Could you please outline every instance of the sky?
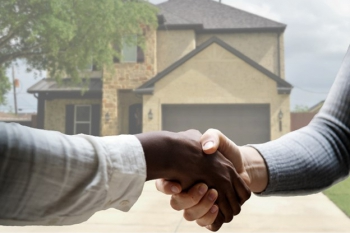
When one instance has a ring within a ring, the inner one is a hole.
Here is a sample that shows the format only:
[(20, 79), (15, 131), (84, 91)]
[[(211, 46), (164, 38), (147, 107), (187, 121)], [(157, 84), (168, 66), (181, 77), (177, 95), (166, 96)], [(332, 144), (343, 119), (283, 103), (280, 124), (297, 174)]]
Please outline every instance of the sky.
[[(286, 78), (294, 87), (291, 96), (291, 109), (294, 109), (296, 105), (306, 106), (310, 107), (319, 102), (325, 99), (340, 67), (343, 58), (350, 44), (350, 1), (344, 0), (264, 0), (222, 0), (222, 4), (228, 5), (265, 17), (288, 25), (284, 35), (285, 43), (285, 60)], [(34, 74), (25, 72), (25, 65), (21, 64), (15, 68), (15, 77), (19, 78), (21, 85), (17, 91), (18, 95), (18, 108), (22, 109), (22, 112), (36, 112), (36, 99), (30, 94), (26, 94), (26, 89), (41, 79), (42, 77), (35, 78)], [(6, 111), (13, 108), (13, 92), (8, 93), (8, 106), (0, 106), (0, 111)], [(149, 0), (155, 4), (163, 2), (165, 0)], [(11, 76), (11, 71), (7, 73)]]

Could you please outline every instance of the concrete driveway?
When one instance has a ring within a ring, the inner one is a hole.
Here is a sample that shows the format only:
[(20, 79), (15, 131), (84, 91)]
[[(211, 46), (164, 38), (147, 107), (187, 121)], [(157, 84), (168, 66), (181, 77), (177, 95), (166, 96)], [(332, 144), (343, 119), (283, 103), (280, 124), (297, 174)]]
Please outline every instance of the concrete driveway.
[[(233, 232), (237, 233), (242, 232), (350, 232), (350, 219), (322, 194), (298, 197), (257, 197), (253, 195), (249, 201), (243, 206), (241, 214), (234, 219), (231, 223), (225, 225), (219, 232)], [(0, 227), (0, 232), (88, 232), (209, 232), (209, 231), (196, 225), (194, 222), (188, 222), (182, 218), (182, 213), (173, 210), (169, 205), (169, 197), (157, 192), (153, 182), (147, 182), (144, 188), (144, 191), (138, 202), (134, 206), (130, 212), (126, 213), (115, 210), (102, 211), (96, 214), (86, 222), (78, 225), (61, 227)]]

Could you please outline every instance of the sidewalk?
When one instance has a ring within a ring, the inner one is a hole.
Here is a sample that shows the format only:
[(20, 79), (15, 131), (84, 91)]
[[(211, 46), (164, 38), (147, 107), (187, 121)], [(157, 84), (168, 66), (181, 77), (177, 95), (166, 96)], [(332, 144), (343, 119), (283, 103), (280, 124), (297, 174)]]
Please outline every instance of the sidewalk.
[[(241, 214), (235, 218), (231, 223), (224, 225), (219, 232), (233, 232), (237, 233), (242, 232), (350, 232), (350, 219), (345, 216), (327, 197), (322, 194), (297, 197), (257, 197), (253, 195), (249, 201), (243, 206)], [(113, 210), (102, 211), (96, 214), (88, 221), (82, 224), (72, 226), (60, 227), (0, 227), (0, 232), (88, 232), (197, 232), (211, 232), (203, 228), (199, 227), (193, 222), (188, 222), (182, 218), (182, 213), (172, 210), (169, 204), (169, 198), (155, 190), (154, 182), (147, 182), (142, 195), (129, 213)]]

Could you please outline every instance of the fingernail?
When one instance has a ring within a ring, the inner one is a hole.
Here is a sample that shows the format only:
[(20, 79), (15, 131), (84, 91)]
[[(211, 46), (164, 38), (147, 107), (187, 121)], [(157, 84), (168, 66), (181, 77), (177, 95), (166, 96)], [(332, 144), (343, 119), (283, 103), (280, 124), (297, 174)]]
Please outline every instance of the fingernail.
[(206, 150), (212, 148), (214, 145), (215, 144), (211, 141), (209, 141), (205, 143), (203, 147), (203, 150)]
[(204, 195), (205, 194), (207, 190), (207, 186), (203, 184), (199, 186), (198, 191), (200, 195)]
[(176, 186), (172, 186), (171, 189), (171, 191), (175, 193), (179, 193), (180, 191), (178, 187)]
[(215, 205), (210, 208), (210, 212), (213, 214), (217, 212), (218, 211), (218, 207)]
[(216, 197), (217, 199), (216, 193), (212, 192), (211, 191), (208, 195), (208, 199), (211, 201), (215, 201)]

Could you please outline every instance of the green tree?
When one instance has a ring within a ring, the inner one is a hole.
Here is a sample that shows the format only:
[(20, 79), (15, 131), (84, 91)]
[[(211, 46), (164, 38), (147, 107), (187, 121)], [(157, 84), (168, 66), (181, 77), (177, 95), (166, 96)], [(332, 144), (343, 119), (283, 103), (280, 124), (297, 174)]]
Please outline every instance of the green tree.
[(0, 67), (0, 105), (2, 105), (6, 104), (6, 98), (5, 94), (10, 90), (11, 86), (11, 85), (7, 76), (4, 68)]
[(293, 112), (308, 112), (309, 111), (309, 107), (305, 105), (295, 105), (294, 110), (293, 108)]
[(9, 67), (12, 62), (18, 59), (25, 60), (28, 70), (47, 70), (49, 76), (58, 79), (68, 76), (75, 80), (80, 80), (82, 70), (93, 62), (99, 68), (112, 68), (113, 56), (120, 57), (113, 45), (120, 46), (122, 36), (133, 34), (142, 35), (144, 25), (153, 28), (157, 27), (157, 13), (156, 8), (146, 1), (140, 0), (0, 0), (0, 69), (3, 70)]

